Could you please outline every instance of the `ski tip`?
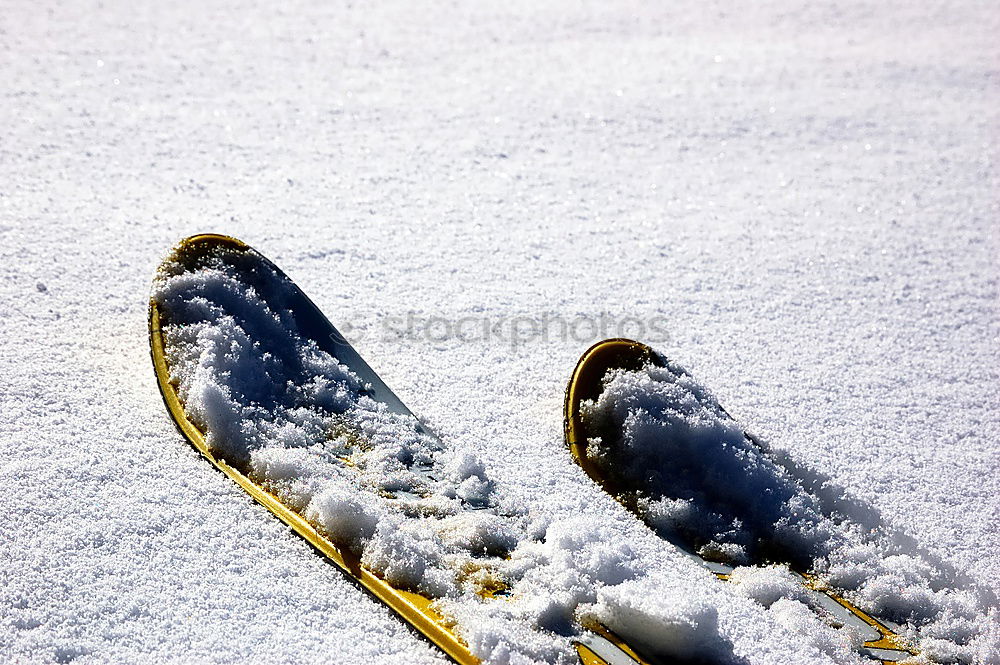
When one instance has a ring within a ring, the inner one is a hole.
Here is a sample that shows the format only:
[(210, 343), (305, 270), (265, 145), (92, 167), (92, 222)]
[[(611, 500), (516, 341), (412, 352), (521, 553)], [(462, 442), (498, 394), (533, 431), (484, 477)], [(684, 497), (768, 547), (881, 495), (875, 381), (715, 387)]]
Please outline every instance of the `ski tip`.
[[(208, 233), (201, 233), (186, 237), (174, 245), (156, 267), (154, 279), (154, 286), (156, 281), (156, 276), (160, 275), (170, 263), (181, 263), (193, 257), (207, 253), (214, 247), (225, 247), (242, 251), (253, 250), (250, 246), (238, 239), (227, 235)], [(155, 297), (151, 293), (148, 305), (148, 321), (151, 344), (155, 333), (159, 333), (159, 323), (160, 315)]]
[(602, 381), (610, 369), (638, 370), (651, 363), (659, 365), (663, 363), (661, 357), (649, 346), (641, 342), (625, 338), (611, 338), (599, 342), (593, 345), (584, 352), (577, 363), (566, 388), (564, 410), (564, 428), (565, 444), (571, 451), (576, 461), (593, 476), (587, 468), (585, 449), (588, 436), (581, 415), (581, 406), (583, 402), (597, 398), (603, 389)]
[[(156, 275), (160, 275), (171, 263), (182, 263), (210, 253), (214, 248), (225, 248), (242, 252), (253, 251), (253, 248), (237, 238), (221, 234), (207, 233), (201, 233), (186, 237), (173, 245), (166, 255), (160, 262), (156, 269)], [(155, 306), (151, 299), (151, 307)]]
[(249, 249), (249, 245), (234, 237), (221, 234), (207, 233), (202, 233), (193, 235), (183, 239), (176, 245), (175, 249), (192, 247), (201, 244), (221, 244), (244, 249)]

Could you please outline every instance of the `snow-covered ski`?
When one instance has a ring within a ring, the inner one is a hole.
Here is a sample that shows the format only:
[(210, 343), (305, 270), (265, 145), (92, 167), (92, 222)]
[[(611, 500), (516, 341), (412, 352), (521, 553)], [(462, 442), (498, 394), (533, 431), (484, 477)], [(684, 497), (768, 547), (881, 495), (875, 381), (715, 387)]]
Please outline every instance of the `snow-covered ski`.
[(565, 441), (578, 465), (595, 481), (659, 535), (721, 579), (728, 580), (768, 563), (785, 570), (778, 574), (793, 582), (792, 594), (818, 614), (829, 625), (854, 631), (859, 655), (887, 664), (902, 661), (918, 653), (900, 634), (902, 627), (861, 610), (818, 576), (802, 572), (808, 565), (807, 550), (814, 545), (793, 528), (775, 534), (776, 523), (793, 519), (816, 520), (806, 528), (816, 530), (827, 526), (807, 495), (756, 438), (739, 428), (733, 419), (689, 374), (643, 343), (621, 338), (602, 341), (589, 348), (580, 358), (566, 389), (564, 418)]
[[(516, 652), (532, 660), (593, 665), (643, 665), (646, 661), (596, 617), (561, 627), (559, 635), (537, 625), (519, 625), (512, 598), (530, 591), (530, 585), (517, 585), (533, 568), (522, 561), (508, 562), (511, 550), (542, 538), (528, 516), (498, 499), (492, 482), (476, 457), (450, 450), (421, 424), (298, 287), (271, 262), (239, 240), (219, 235), (198, 235), (182, 241), (163, 261), (155, 277), (149, 312), (149, 332), (153, 365), (166, 408), (185, 437), (206, 459), (423, 635), (461, 665), (480, 663), (481, 655)], [(487, 617), (497, 626), (475, 632), (468, 627)]]

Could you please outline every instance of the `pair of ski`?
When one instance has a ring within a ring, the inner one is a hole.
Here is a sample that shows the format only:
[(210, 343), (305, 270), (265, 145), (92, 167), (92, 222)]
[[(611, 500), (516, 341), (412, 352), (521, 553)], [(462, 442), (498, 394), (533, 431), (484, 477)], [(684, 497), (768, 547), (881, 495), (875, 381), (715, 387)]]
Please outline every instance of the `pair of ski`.
[[(179, 310), (212, 298), (204, 286), (197, 286), (198, 274), (225, 263), (229, 278), (245, 286), (248, 293), (273, 291), (284, 318), (315, 348), (331, 356), (359, 377), (365, 395), (390, 413), (412, 418), (408, 409), (326, 319), (318, 309), (276, 266), (252, 248), (231, 237), (207, 234), (190, 237), (179, 244), (164, 261), (158, 272), (188, 280), (195, 285), (181, 300), (171, 300), (154, 291), (149, 310), (149, 330), (152, 360), (160, 390), (169, 413), (185, 437), (205, 458), (312, 545), (316, 549), (461, 665), (471, 665), (481, 662), (461, 637), (454, 620), (437, 611), (432, 595), (389, 580), (364, 566), (358, 547), (337, 541), (288, 498), (255, 476), (239, 456), (229, 456), (212, 445), (204, 418), (192, 413), (171, 360), (176, 354), (169, 349), (166, 328), (182, 319)], [(600, 395), (605, 377), (613, 370), (637, 371), (650, 364), (666, 367), (665, 360), (644, 343), (614, 338), (596, 344), (583, 354), (569, 380), (565, 402), (565, 441), (576, 462), (597, 483), (643, 520), (641, 513), (624, 497), (635, 491), (588, 457), (587, 446), (599, 440), (606, 446), (614, 439), (591, 430), (580, 406)], [(884, 663), (902, 660), (915, 653), (885, 623), (863, 612), (809, 575), (800, 575), (802, 583), (833, 624), (852, 625), (865, 637), (860, 654)], [(580, 664), (589, 665), (649, 665), (657, 656), (641, 653), (602, 625), (595, 623), (582, 627), (574, 643)], [(732, 569), (728, 565), (703, 559), (682, 545), (678, 548), (726, 581)], [(505, 602), (501, 588), (480, 593), (485, 597), (494, 592), (493, 602)], [(417, 470), (429, 479), (436, 472), (429, 467)], [(266, 281), (276, 278), (283, 282), (279, 291)], [(472, 499), (463, 504), (467, 510), (477, 509)]]

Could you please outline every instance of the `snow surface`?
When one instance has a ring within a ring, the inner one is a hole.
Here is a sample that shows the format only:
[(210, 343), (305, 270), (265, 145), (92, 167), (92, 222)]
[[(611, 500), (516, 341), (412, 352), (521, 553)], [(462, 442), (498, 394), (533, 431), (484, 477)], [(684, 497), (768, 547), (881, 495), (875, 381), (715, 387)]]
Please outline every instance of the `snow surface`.
[[(677, 602), (659, 621), (685, 626), (691, 616), (727, 636), (718, 656), (748, 663), (831, 662), (837, 645), (802, 645), (786, 627), (809, 617), (783, 601), (764, 607), (681, 560), (585, 478), (561, 446), (561, 392), (577, 357), (599, 334), (530, 336), (525, 321), (664, 317), (666, 335), (646, 339), (695, 374), (737, 420), (791, 460), (980, 585), (997, 591), (1000, 538), (997, 136), (1000, 12), (988, 2), (924, 4), (895, 2), (824, 4), (504, 3), (498, 6), (203, 3), (72, 3), (52, 9), (8, 1), (0, 5), (0, 244), (0, 480), (0, 660), (19, 662), (289, 662), (444, 663), (445, 658), (327, 564), (185, 444), (162, 408), (147, 354), (145, 311), (153, 268), (177, 239), (204, 230), (236, 235), (270, 256), (309, 294), (402, 399), (452, 447), (479, 455), (489, 476), (537, 512), (612, 528)], [(409, 314), (498, 325), (488, 340), (391, 334)], [(599, 598), (636, 617), (648, 598)], [(600, 541), (575, 544), (581, 559), (608, 553)]]

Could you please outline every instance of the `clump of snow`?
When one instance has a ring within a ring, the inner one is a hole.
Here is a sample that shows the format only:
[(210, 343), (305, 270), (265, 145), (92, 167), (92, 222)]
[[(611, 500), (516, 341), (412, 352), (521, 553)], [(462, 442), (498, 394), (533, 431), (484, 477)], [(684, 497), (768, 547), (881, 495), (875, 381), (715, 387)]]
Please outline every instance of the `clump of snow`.
[[(808, 590), (802, 583), (802, 578), (783, 565), (737, 567), (731, 574), (729, 580), (737, 592), (766, 607), (777, 622), (808, 641), (813, 646), (840, 662), (858, 661), (856, 652), (866, 639), (855, 625), (841, 624), (837, 617), (832, 617), (817, 601), (817, 594)], [(828, 629), (829, 622), (837, 626), (835, 630)], [(833, 620), (825, 623), (821, 617)]]
[(599, 592), (595, 612), (607, 625), (615, 626), (620, 636), (648, 653), (662, 654), (681, 659), (715, 660), (724, 662), (730, 647), (720, 635), (717, 609), (706, 602), (664, 585), (657, 596), (652, 597), (643, 585), (624, 584), (605, 588)]
[(381, 512), (375, 502), (370, 501), (366, 502), (354, 492), (347, 490), (343, 487), (330, 484), (315, 494), (309, 502), (304, 512), (304, 517), (313, 524), (319, 527), (323, 533), (328, 534), (339, 542), (348, 546), (357, 553), (363, 549), (364, 545), (373, 535), (378, 525)]
[(862, 662), (857, 652), (863, 641), (859, 633), (850, 626), (841, 627), (835, 630), (830, 630), (817, 614), (816, 609), (807, 603), (795, 598), (796, 593), (792, 592), (789, 597), (778, 598), (769, 606), (769, 612), (779, 624), (784, 626), (807, 641), (811, 645), (838, 662)]
[(734, 570), (729, 579), (746, 596), (767, 607), (771, 607), (778, 601), (783, 599), (804, 601), (806, 593), (799, 580), (793, 575), (789, 569), (783, 566), (772, 565), (759, 567), (739, 567)]
[[(948, 662), (993, 662), (1000, 651), (997, 603), (989, 591), (962, 580), (948, 567), (907, 546), (906, 538), (830, 507), (832, 502), (806, 489), (801, 469), (784, 465), (759, 442), (749, 437), (707, 390), (681, 368), (664, 359), (637, 371), (609, 370), (600, 397), (583, 405), (583, 416), (590, 433), (586, 455), (615, 481), (652, 529), (709, 559), (735, 566), (780, 561), (814, 571), (867, 612), (899, 624), (933, 658)], [(779, 622), (814, 636), (814, 644), (829, 655), (846, 654), (860, 639), (849, 630), (818, 630), (817, 614), (823, 614), (799, 580), (783, 566), (737, 567), (731, 575), (739, 592), (767, 607)]]

